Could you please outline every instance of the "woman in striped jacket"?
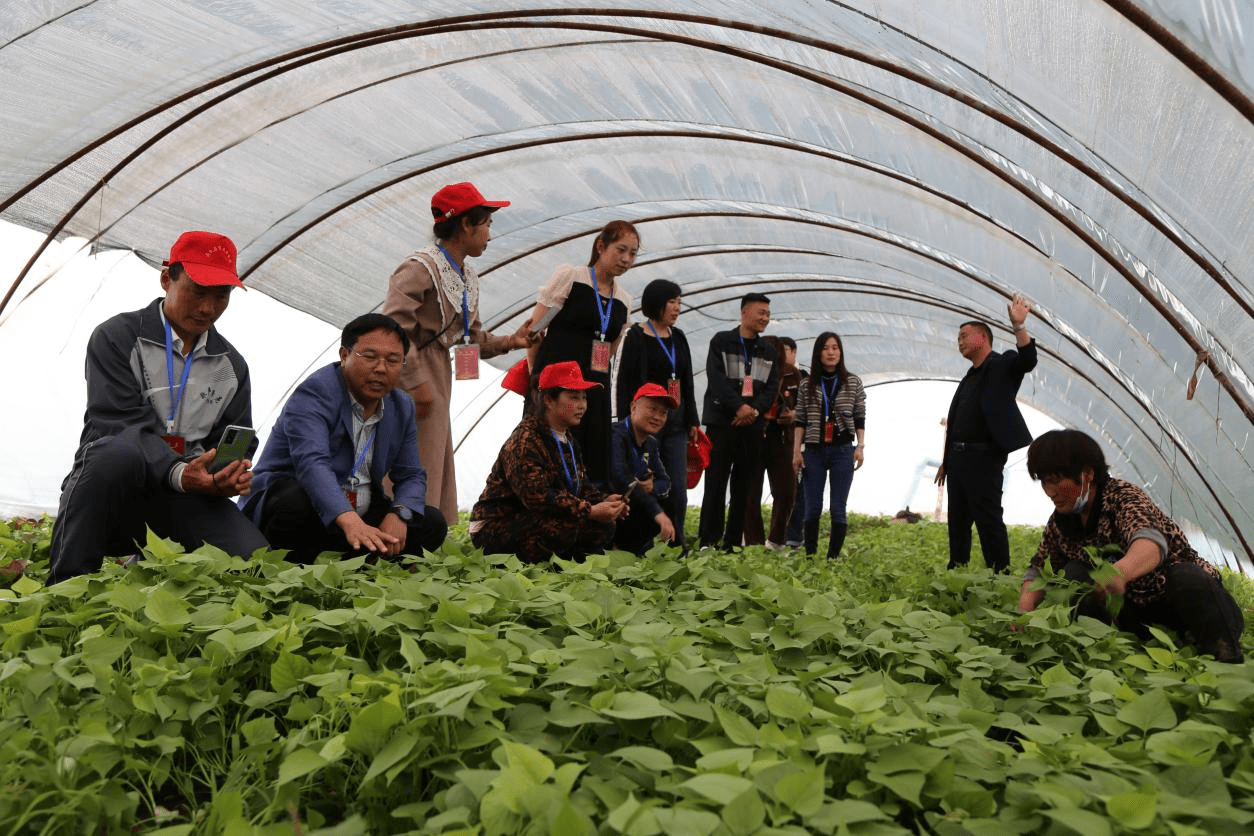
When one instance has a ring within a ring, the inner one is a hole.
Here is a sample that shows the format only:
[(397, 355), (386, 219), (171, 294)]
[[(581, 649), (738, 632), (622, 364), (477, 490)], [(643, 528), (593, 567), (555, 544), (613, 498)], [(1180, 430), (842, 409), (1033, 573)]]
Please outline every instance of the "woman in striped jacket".
[(859, 377), (846, 371), (841, 338), (833, 332), (824, 332), (815, 340), (810, 377), (799, 390), (794, 437), (794, 466), (800, 468), (804, 464), (805, 499), (803, 539), (807, 555), (816, 553), (825, 479), (830, 482), (830, 515), (831, 531), (827, 554), (830, 559), (839, 556), (847, 531), (846, 505), (855, 470), (863, 464), (866, 393)]

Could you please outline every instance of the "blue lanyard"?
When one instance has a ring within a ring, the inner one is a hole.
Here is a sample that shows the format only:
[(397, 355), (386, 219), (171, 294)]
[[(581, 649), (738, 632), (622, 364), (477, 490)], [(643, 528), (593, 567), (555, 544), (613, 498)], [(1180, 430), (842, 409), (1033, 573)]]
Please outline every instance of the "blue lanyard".
[[(564, 442), (557, 432), (551, 430), (554, 439), (557, 444), (559, 456), (563, 469), (565, 480), (572, 492), (577, 496), (579, 492), (581, 481), (572, 476), (572, 465), (576, 475), (578, 466), (573, 443), (574, 442)], [(570, 449), (571, 467), (567, 465), (564, 448), (569, 443)]]
[(172, 434), (175, 426), (175, 417), (185, 390), (195, 350), (194, 345), (185, 358), (180, 384), (176, 391), (174, 384), (173, 359), (174, 354), (172, 328), (168, 318), (165, 321), (165, 341), (167, 365), (167, 372), (171, 401), (171, 407), (166, 422), (167, 434)]
[(653, 325), (652, 321), (646, 321), (649, 327), (668, 359), (671, 367), (671, 378), (677, 378), (677, 356), (676, 349), (673, 343), (673, 336), (672, 339), (672, 346), (668, 348)]
[(613, 301), (612, 296), (606, 303), (604, 309), (602, 309), (595, 271), (595, 267), (590, 267), (591, 281), (594, 294), (594, 299), (600, 319), (600, 339), (604, 341), (608, 332)]
[(463, 343), (470, 343), (470, 314), (468, 302), (468, 285), (465, 280), (464, 270), (457, 265), (448, 252), (441, 244), (436, 245), (444, 255), (448, 262), (462, 279), (463, 283), (462, 313), (463, 317)]
[(349, 476), (350, 484), (354, 485), (358, 484), (357, 474), (360, 470), (368, 452), (372, 446), (373, 440), (376, 434), (378, 425), (376, 424), (371, 427), (370, 433), (365, 444), (357, 457)]
[(744, 372), (745, 376), (751, 375), (752, 363), (752, 356), (750, 351), (746, 345), (745, 341), (742, 335), (738, 335), (741, 345), (745, 363)]
[(630, 418), (627, 418), (623, 420), (627, 431), (626, 436), (628, 451), (634, 463), (633, 475), (639, 478), (643, 478), (645, 473), (649, 470), (642, 453), (638, 450), (634, 440), (634, 436), (631, 427)]
[(830, 404), (834, 401), (836, 394), (839, 390), (840, 383), (838, 375), (834, 375), (831, 379), (833, 386), (829, 395), (826, 377), (821, 376), (819, 380), (820, 384), (820, 388), (823, 394), (824, 412), (825, 417), (831, 417), (831, 411)]

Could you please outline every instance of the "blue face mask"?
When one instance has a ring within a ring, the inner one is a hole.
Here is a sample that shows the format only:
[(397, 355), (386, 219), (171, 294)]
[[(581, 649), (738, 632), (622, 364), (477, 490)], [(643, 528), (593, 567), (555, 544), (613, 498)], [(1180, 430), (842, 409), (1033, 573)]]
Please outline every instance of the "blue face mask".
[(1082, 489), (1073, 506), (1069, 513), (1072, 514), (1081, 514), (1088, 506), (1091, 499), (1091, 490), (1092, 484), (1090, 480)]

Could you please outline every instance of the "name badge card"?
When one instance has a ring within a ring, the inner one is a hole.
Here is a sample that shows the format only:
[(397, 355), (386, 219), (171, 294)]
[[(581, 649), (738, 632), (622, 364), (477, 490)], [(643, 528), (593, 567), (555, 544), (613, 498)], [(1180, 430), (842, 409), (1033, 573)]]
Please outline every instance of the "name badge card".
[(357, 505), (357, 493), (354, 489), (346, 488), (344, 490), (347, 499), (352, 507), (353, 510), (356, 511)]
[(677, 403), (681, 401), (680, 394), (680, 390), (679, 381), (673, 377), (668, 382), (667, 389), (668, 393)]
[(601, 340), (595, 340), (592, 344), (592, 348), (590, 369), (595, 372), (600, 372), (604, 373), (609, 371), (610, 363), (610, 345), (607, 341)]
[(753, 390), (753, 378), (749, 375), (745, 375), (742, 380), (741, 395), (745, 397), (752, 397), (754, 393)]
[(479, 378), (479, 363), (480, 353), (478, 344), (464, 344), (454, 347), (454, 354), (455, 376), (457, 380), (473, 380)]
[(185, 439), (182, 435), (162, 435), (162, 440), (166, 442), (176, 454), (183, 455), (185, 452)]
[(824, 443), (831, 443), (834, 438), (834, 432), (835, 422), (829, 420), (824, 422), (824, 434), (823, 439)]

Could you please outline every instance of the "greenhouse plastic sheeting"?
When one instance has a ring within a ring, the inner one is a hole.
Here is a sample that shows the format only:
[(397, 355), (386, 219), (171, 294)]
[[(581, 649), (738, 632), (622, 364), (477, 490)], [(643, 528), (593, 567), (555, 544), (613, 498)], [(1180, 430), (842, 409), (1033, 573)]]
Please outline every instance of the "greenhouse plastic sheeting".
[[(624, 278), (633, 295), (654, 277), (675, 278), (684, 288), (683, 326), (696, 346), (736, 321), (739, 297), (750, 288), (770, 292), (776, 329), (805, 339), (834, 326), (856, 347), (865, 382), (960, 377), (965, 364), (953, 347), (958, 322), (987, 318), (1001, 347), (1009, 343), (1005, 306), (1016, 290), (1032, 300), (1041, 359), (1020, 397), (1060, 422), (1093, 432), (1172, 514), (1200, 525), (1247, 560), (1254, 544), (1249, 441), (1254, 416), (1251, 217), (1254, 56), (1244, 36), (1254, 25), (1250, 4), (1227, 0), (1189, 4), (1119, 0), (876, 0), (872, 2), (618, 2), (585, 9), (555, 3), (247, 0), (52, 0), (8, 4), (0, 24), (0, 217), (56, 236), (84, 236), (100, 248), (128, 248), (155, 264), (180, 230), (197, 227), (225, 231), (237, 241), (248, 285), (337, 326), (382, 302), (389, 274), (402, 257), (429, 240), (428, 198), (443, 184), (467, 179), (514, 204), (495, 218), (492, 244), (480, 260), (484, 323), (514, 329), (557, 264), (585, 261), (593, 232), (615, 217), (635, 221), (643, 238), (638, 266)], [(20, 308), (22, 274), (6, 289), (4, 317)]]

